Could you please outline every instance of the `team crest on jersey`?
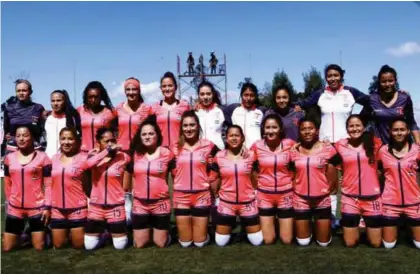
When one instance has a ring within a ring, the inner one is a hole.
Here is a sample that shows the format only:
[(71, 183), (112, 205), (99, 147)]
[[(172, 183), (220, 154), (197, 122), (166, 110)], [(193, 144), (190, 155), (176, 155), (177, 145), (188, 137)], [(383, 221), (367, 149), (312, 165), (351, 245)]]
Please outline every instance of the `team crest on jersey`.
[(205, 152), (200, 152), (199, 157), (200, 161), (202, 164), (206, 164), (207, 161), (206, 160), (207, 156), (206, 158)]
[(407, 163), (407, 167), (409, 168), (408, 173), (409, 176), (416, 176), (416, 172), (418, 169), (418, 165), (416, 160), (412, 160)]
[(115, 169), (116, 171), (116, 175), (117, 177), (121, 177), (123, 174), (125, 170), (124, 165), (118, 165), (118, 167), (117, 165)]
[(245, 172), (246, 174), (250, 174), (252, 170), (252, 163), (248, 161), (244, 163)]
[(402, 116), (404, 115), (404, 111), (403, 107), (397, 107), (396, 110), (397, 113)]
[(38, 167), (34, 167), (32, 170), (31, 176), (32, 180), (39, 180), (42, 176), (42, 168)]
[(83, 172), (84, 171), (80, 168), (74, 167), (72, 167), (72, 172), (73, 178), (80, 176)]
[(326, 163), (326, 161), (324, 157), (318, 157), (317, 160), (317, 168), (324, 168)]
[(299, 119), (298, 118), (294, 118), (293, 117), (292, 122), (295, 126), (298, 126), (299, 122)]

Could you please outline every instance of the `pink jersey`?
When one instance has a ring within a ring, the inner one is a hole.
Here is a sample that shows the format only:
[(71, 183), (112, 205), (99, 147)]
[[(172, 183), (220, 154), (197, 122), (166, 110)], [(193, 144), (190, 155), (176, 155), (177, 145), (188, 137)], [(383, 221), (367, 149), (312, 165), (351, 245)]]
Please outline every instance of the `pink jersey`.
[(135, 154), (134, 159), (134, 166), (129, 168), (129, 172), (133, 173), (134, 182), (133, 193), (134, 198), (141, 200), (146, 200), (150, 201), (169, 198), (169, 190), (167, 182), (167, 176), (169, 171), (170, 165), (174, 158), (173, 154), (167, 147), (159, 147), (159, 156), (155, 159), (149, 161), (145, 155), (140, 155)]
[[(343, 169), (343, 178), (341, 190), (343, 194), (353, 197), (366, 198), (372, 197), (380, 195), (380, 187), (377, 172), (377, 163), (376, 161), (371, 165), (363, 147), (355, 148), (348, 144), (348, 139), (341, 139), (334, 145), (341, 158), (341, 162)], [(375, 160), (377, 160), (377, 152), (381, 146), (381, 142), (379, 139), (375, 139)]]
[(6, 155), (4, 162), (5, 188), (5, 197), (11, 207), (22, 209), (37, 209), (46, 206), (50, 206), (49, 194), (51, 191), (51, 162), (46, 153), (40, 151), (36, 151), (32, 160), (27, 165), (22, 165), (19, 163), (18, 156), (19, 152), (17, 151)]
[(81, 150), (87, 152), (91, 151), (95, 146), (95, 138), (96, 132), (99, 128), (104, 127), (110, 127), (112, 120), (116, 119), (116, 114), (112, 111), (105, 107), (99, 114), (95, 114), (89, 110), (85, 109), (83, 105), (77, 108), (80, 115), (81, 120), (82, 142)]
[(333, 146), (329, 144), (322, 144), (322, 149), (311, 155), (304, 155), (299, 152), (300, 146), (297, 149), (297, 151), (291, 151), (291, 160), (294, 164), (296, 171), (295, 193), (306, 198), (315, 199), (324, 197), (330, 194), (330, 186), (327, 179), (326, 174), (327, 165), (332, 157), (337, 156), (337, 152)]
[(112, 206), (119, 205), (123, 205), (125, 201), (124, 198), (125, 192), (122, 186), (123, 182), (124, 173), (126, 169), (126, 165), (130, 162), (130, 157), (126, 154), (122, 152), (118, 152), (109, 162), (102, 161), (92, 168), (92, 188), (90, 198), (90, 204)]
[(410, 206), (420, 204), (420, 188), (417, 182), (417, 172), (419, 168), (418, 162), (420, 158), (420, 148), (417, 144), (412, 144), (408, 153), (401, 159), (396, 158), (389, 150), (388, 145), (383, 146), (379, 151), (378, 159), (385, 173), (385, 186), (382, 195), (383, 204), (397, 206)]
[(296, 142), (290, 139), (283, 139), (280, 144), (280, 149), (274, 152), (269, 149), (264, 140), (260, 140), (255, 142), (250, 149), (255, 152), (258, 163), (259, 170), (258, 175), (258, 189), (263, 192), (280, 193), (287, 192), (293, 189), (292, 177), (292, 173), (288, 168), (290, 160), (290, 150)]
[(74, 156), (71, 163), (65, 165), (60, 160), (61, 154), (54, 155), (52, 159), (52, 180), (51, 203), (51, 207), (59, 209), (76, 209), (85, 208), (87, 205), (87, 197), (83, 189), (83, 181), (85, 174), (84, 172), (88, 169), (99, 163), (104, 157), (108, 155), (108, 151), (106, 150), (91, 157), (86, 153), (82, 152)]
[(125, 109), (126, 102), (122, 102), (116, 107), (116, 111), (118, 115), (118, 143), (122, 145), (122, 149), (125, 151), (129, 150), (130, 145), (131, 141), (135, 134), (139, 126), (148, 116), (151, 112), (151, 107), (143, 102), (136, 112), (132, 113)]
[(246, 158), (233, 161), (228, 159), (227, 150), (222, 150), (217, 153), (214, 159), (214, 168), (219, 171), (221, 179), (221, 184), (219, 192), (219, 196), (221, 201), (233, 203), (249, 203), (255, 200), (255, 191), (252, 185), (251, 178), (251, 173), (253, 169), (253, 166), (256, 160), (256, 156), (253, 151), (249, 151)]
[(175, 168), (172, 172), (174, 179), (174, 184), (173, 186), (174, 190), (185, 192), (198, 192), (208, 190), (210, 186), (210, 179), (208, 171), (208, 161), (209, 157), (214, 157), (217, 151), (215, 145), (210, 141), (201, 138), (197, 147), (192, 150), (182, 148), (180, 152), (178, 149), (177, 144), (175, 144), (172, 151), (174, 151), (176, 158)]
[(181, 124), (181, 117), (184, 112), (190, 109), (189, 105), (186, 101), (182, 100), (177, 102), (177, 104), (170, 110), (163, 107), (163, 101), (155, 103), (152, 107), (152, 113), (156, 115), (157, 124), (162, 132), (163, 140), (162, 145), (171, 148), (177, 142), (179, 137)]

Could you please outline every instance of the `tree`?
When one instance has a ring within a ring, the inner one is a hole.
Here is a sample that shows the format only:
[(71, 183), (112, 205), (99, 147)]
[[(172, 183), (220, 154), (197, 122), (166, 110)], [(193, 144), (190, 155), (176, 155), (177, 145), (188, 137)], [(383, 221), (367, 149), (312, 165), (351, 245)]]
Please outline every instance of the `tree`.
[(286, 86), (289, 90), (291, 94), (291, 100), (294, 100), (295, 91), (294, 87), (289, 78), (287, 74), (284, 70), (275, 73), (272, 80), (271, 84), (267, 82), (264, 84), (264, 88), (262, 90), (260, 94), (260, 100), (261, 104), (268, 108), (273, 107), (275, 107), (275, 101), (272, 95), (276, 88), (280, 86)]
[(238, 85), (238, 89), (241, 90), (242, 86), (246, 83), (252, 83), (252, 78), (250, 77), (245, 77), (244, 80), (239, 82)]
[(377, 76), (374, 75), (372, 78), (372, 80), (369, 86), (368, 91), (369, 89), (369, 94), (370, 94), (374, 93), (377, 89), (378, 85), (378, 80)]
[(9, 76), (9, 79), (14, 83), (16, 80), (21, 79), (25, 80), (29, 80), (30, 76), (29, 72), (27, 71), (20, 71), (20, 72), (16, 74), (13, 76)]
[[(308, 72), (302, 74), (304, 83), (304, 92), (299, 94), (300, 99), (304, 99), (310, 96), (310, 94), (314, 91), (321, 89), (325, 87), (325, 81), (322, 76), (321, 72), (316, 69), (316, 68), (312, 66), (309, 70)], [(306, 111), (307, 116), (315, 118), (316, 122), (320, 125), (321, 121), (321, 112), (318, 106), (309, 107)]]
[(315, 67), (311, 66), (311, 67), (307, 73), (302, 73), (304, 84), (304, 98), (307, 98), (313, 91), (321, 89), (325, 87), (325, 81), (322, 76), (321, 72), (316, 69)]

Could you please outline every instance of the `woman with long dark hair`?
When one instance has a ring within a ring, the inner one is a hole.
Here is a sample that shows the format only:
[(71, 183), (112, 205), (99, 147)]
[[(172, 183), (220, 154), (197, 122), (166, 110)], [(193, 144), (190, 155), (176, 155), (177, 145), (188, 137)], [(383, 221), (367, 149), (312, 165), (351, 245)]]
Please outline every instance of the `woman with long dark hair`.
[(397, 242), (398, 234), (398, 226), (403, 215), (405, 215), (405, 219), (412, 232), (411, 236), (415, 246), (420, 250), (420, 187), (418, 183), (420, 152), (420, 147), (410, 139), (410, 126), (409, 122), (402, 118), (396, 118), (390, 125), (390, 140), (389, 144), (382, 147), (379, 151), (378, 157), (380, 169), (385, 176), (385, 186), (382, 194), (383, 210), (383, 233), (382, 240), (386, 249), (394, 248)]
[(51, 162), (48, 156), (44, 152), (35, 150), (34, 143), (34, 128), (30, 125), (22, 126), (16, 126), (16, 131), (14, 134), (18, 150), (7, 154), (4, 161), (4, 171), (5, 175), (4, 190), (7, 206), (3, 247), (3, 251), (9, 251), (16, 247), (19, 241), (19, 235), (23, 232), (25, 224), (25, 218), (29, 218), (29, 226), (32, 239), (32, 243), (35, 249), (40, 250), (44, 249), (45, 244), (44, 239), (46, 227), (49, 221), (50, 214), (51, 198), (49, 194), (51, 190)]
[(257, 199), (261, 226), (265, 244), (272, 244), (276, 239), (276, 221), (278, 225), (280, 240), (285, 244), (290, 244), (293, 240), (293, 224), (294, 220), (293, 201), (293, 174), (289, 171), (288, 166), (290, 159), (290, 150), (295, 145), (295, 141), (284, 137), (285, 133), (284, 126), (280, 117), (276, 114), (269, 114), (263, 118), (261, 129), (261, 135), (265, 138), (254, 143), (250, 150), (255, 152), (258, 164), (258, 169), (257, 174), (258, 178)]
[[(114, 110), (112, 103), (105, 88), (100, 81), (91, 81), (85, 88), (83, 94), (83, 105), (77, 108), (81, 118), (81, 132), (82, 138), (81, 151), (88, 152), (94, 148), (95, 144), (95, 135), (97, 130), (102, 127), (113, 127), (117, 116)], [(105, 103), (102, 106), (101, 102)]]
[(166, 72), (162, 77), (160, 82), (160, 86), (164, 99), (157, 102), (152, 106), (152, 112), (156, 117), (156, 121), (159, 126), (161, 132), (163, 137), (162, 145), (171, 148), (178, 140), (180, 129), (180, 120), (183, 112), (190, 109), (190, 107), (187, 101), (181, 99), (181, 100), (176, 99), (176, 93), (178, 86), (174, 74), (171, 72)]
[(382, 231), (381, 225), (382, 211), (382, 202), (380, 196), (381, 193), (377, 165), (378, 151), (381, 146), (381, 142), (378, 138), (374, 137), (373, 132), (365, 132), (365, 125), (359, 115), (351, 114), (346, 122), (347, 130), (349, 137), (336, 142), (335, 146), (340, 156), (340, 160), (335, 164), (341, 164), (343, 173), (343, 177), (341, 187), (341, 224), (343, 228), (343, 236), (346, 247), (354, 247), (359, 241), (359, 224), (360, 218), (362, 216), (367, 228), (367, 238), (370, 244), (374, 247), (380, 247)]
[(45, 121), (45, 129), (47, 146), (46, 147), (46, 153), (50, 158), (58, 152), (60, 146), (59, 141), (59, 134), (62, 128), (67, 127), (75, 127), (79, 134), (81, 133), (80, 116), (77, 111), (73, 106), (66, 90), (55, 90), (50, 94), (51, 107), (52, 111)]
[(132, 224), (134, 243), (134, 247), (139, 248), (144, 248), (149, 242), (152, 233), (153, 241), (157, 246), (162, 248), (167, 246), (171, 243), (171, 238), (169, 233), (171, 206), (169, 195), (168, 176), (173, 165), (174, 155), (169, 148), (162, 146), (163, 138), (159, 127), (153, 119), (147, 118), (140, 126), (130, 145), (132, 161), (127, 170), (132, 174), (133, 194)]
[(189, 247), (193, 242), (196, 247), (202, 247), (209, 243), (210, 239), (208, 232), (208, 221), (210, 212), (211, 200), (211, 190), (212, 182), (209, 172), (210, 158), (213, 158), (219, 149), (212, 142), (201, 137), (201, 132), (199, 119), (193, 110), (184, 112), (182, 116), (181, 121), (181, 129), (179, 141), (172, 149), (176, 157), (174, 167), (172, 174), (174, 179), (173, 188), (173, 202), (179, 237), (179, 242), (182, 247)]

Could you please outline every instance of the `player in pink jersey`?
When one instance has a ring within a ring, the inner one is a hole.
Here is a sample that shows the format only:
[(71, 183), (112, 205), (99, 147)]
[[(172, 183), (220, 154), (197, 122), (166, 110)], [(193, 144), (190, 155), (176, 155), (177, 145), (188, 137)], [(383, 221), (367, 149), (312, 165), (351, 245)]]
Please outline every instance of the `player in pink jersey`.
[(293, 239), (293, 224), (294, 220), (293, 203), (293, 184), (292, 177), (293, 173), (287, 168), (290, 161), (290, 150), (295, 143), (293, 140), (284, 138), (284, 127), (281, 118), (275, 114), (269, 114), (262, 120), (261, 135), (265, 139), (257, 141), (251, 146), (251, 150), (255, 152), (258, 163), (258, 182), (257, 201), (259, 210), (260, 220), (262, 230), (265, 244), (273, 244), (276, 238), (275, 221), (277, 214), (279, 226), (279, 233), (281, 241), (286, 244), (290, 244)]
[(325, 143), (319, 141), (319, 126), (313, 119), (306, 117), (299, 122), (299, 137), (301, 142), (295, 150), (291, 150), (292, 169), (296, 169), (296, 176), (294, 189), (293, 206), (295, 213), (296, 239), (299, 245), (306, 246), (310, 244), (312, 236), (311, 233), (311, 222), (313, 216), (315, 218), (316, 226), (316, 240), (319, 245), (325, 247), (331, 243), (331, 201), (330, 197), (331, 187), (326, 175), (328, 164), (337, 162), (339, 157), (336, 150), (331, 144)]
[(220, 151), (216, 154), (212, 168), (218, 175), (220, 183), (219, 197), (217, 223), (215, 237), (216, 244), (219, 246), (226, 246), (230, 240), (232, 229), (236, 222), (236, 218), (239, 214), (243, 226), (246, 230), (248, 239), (253, 246), (262, 245), (263, 240), (263, 236), (258, 216), (258, 210), (255, 195), (254, 181), (251, 175), (257, 157), (253, 151), (245, 151), (242, 149), (245, 137), (240, 126), (235, 125), (231, 125), (227, 128), (226, 135), (226, 150)]
[(182, 115), (181, 124), (181, 131), (179, 141), (172, 149), (176, 157), (175, 167), (172, 171), (172, 177), (174, 178), (173, 189), (173, 201), (179, 237), (179, 242), (182, 247), (189, 247), (193, 242), (196, 247), (204, 247), (210, 240), (208, 233), (208, 221), (211, 203), (211, 185), (209, 173), (209, 159), (216, 155), (218, 148), (211, 141), (200, 138), (201, 130), (198, 115), (192, 110), (188, 110)]
[(343, 236), (346, 246), (351, 247), (355, 246), (359, 240), (359, 225), (360, 217), (363, 216), (367, 229), (367, 236), (368, 240), (373, 247), (381, 247), (382, 230), (381, 225), (382, 205), (380, 187), (378, 178), (377, 161), (377, 155), (378, 151), (381, 146), (381, 141), (373, 136), (373, 132), (365, 132), (365, 126), (359, 115), (354, 114), (349, 116), (346, 122), (346, 126), (349, 137), (338, 141), (334, 145), (340, 156), (340, 162), (335, 164), (341, 164), (343, 173), (343, 178), (341, 188), (341, 224), (343, 228)]
[(150, 228), (153, 228), (153, 242), (159, 247), (165, 247), (170, 244), (171, 238), (169, 234), (171, 206), (170, 203), (168, 182), (167, 178), (174, 159), (173, 153), (166, 147), (162, 146), (162, 135), (158, 125), (151, 119), (146, 119), (140, 126), (131, 144), (132, 157), (133, 161), (128, 167), (128, 171), (132, 173), (133, 193), (132, 226), (133, 230), (134, 244), (135, 248), (144, 248), (149, 242), (151, 233)]
[(161, 79), (161, 89), (164, 99), (156, 103), (152, 106), (152, 113), (156, 115), (156, 121), (159, 126), (162, 133), (163, 139), (162, 146), (171, 147), (178, 141), (180, 129), (180, 122), (183, 112), (190, 109), (188, 102), (181, 100), (176, 99), (177, 82), (174, 75), (170, 72), (166, 72)]
[(75, 128), (64, 127), (60, 132), (60, 149), (61, 153), (54, 155), (52, 161), (51, 208), (51, 222), (50, 226), (52, 230), (53, 244), (55, 248), (61, 248), (67, 241), (68, 230), (71, 230), (71, 241), (74, 248), (83, 248), (84, 242), (84, 227), (86, 222), (87, 212), (87, 185), (91, 183), (87, 181), (86, 171), (90, 168), (96, 165), (106, 156), (114, 151), (116, 147), (109, 148), (93, 156), (80, 151), (80, 139)]
[[(100, 241), (100, 234), (105, 232), (105, 228), (108, 228), (112, 235), (113, 244), (116, 249), (124, 249), (128, 242), (126, 226), (126, 212), (124, 206), (124, 198), (123, 179), (125, 174), (126, 166), (130, 161), (130, 157), (125, 152), (118, 152), (109, 154), (91, 169), (92, 175), (92, 187), (89, 204), (87, 220), (85, 231), (84, 243), (87, 250), (95, 249), (98, 245)], [(105, 151), (108, 147), (115, 146), (117, 141), (113, 131), (107, 128), (102, 128), (97, 130), (96, 139), (100, 152)]]
[(51, 162), (47, 155), (41, 151), (35, 151), (34, 142), (33, 131), (30, 126), (18, 126), (15, 133), (15, 138), (18, 150), (7, 154), (4, 160), (4, 171), (5, 177), (4, 188), (5, 197), (8, 204), (7, 209), (5, 223), (5, 229), (3, 245), (3, 251), (9, 251), (18, 246), (19, 236), (23, 231), (25, 223), (23, 218), (28, 218), (32, 239), (32, 243), (35, 249), (40, 250), (44, 249), (44, 245), (45, 227), (49, 220), (50, 214), (49, 206), (51, 201), (47, 199), (51, 190)]
[[(118, 116), (118, 143), (121, 144), (124, 152), (128, 153), (130, 144), (141, 122), (146, 119), (149, 114), (151, 114), (151, 107), (144, 102), (141, 92), (140, 82), (137, 78), (129, 77), (124, 84), (124, 88), (127, 100), (116, 107), (116, 111)], [(132, 197), (130, 192), (131, 186), (129, 181), (125, 181), (123, 186), (126, 192), (125, 197), (125, 204), (127, 223), (131, 225), (131, 219)]]
[(382, 237), (384, 246), (389, 249), (395, 247), (397, 241), (398, 227), (400, 219), (403, 215), (406, 217), (407, 224), (411, 227), (413, 242), (416, 247), (420, 249), (420, 188), (418, 184), (418, 177), (420, 154), (420, 147), (409, 138), (411, 133), (407, 122), (404, 119), (400, 118), (392, 122), (390, 126), (390, 134), (391, 138), (389, 144), (383, 147), (379, 150), (378, 159), (380, 162), (380, 169), (383, 170), (385, 177), (385, 186), (382, 194), (383, 210), (383, 233)]
[[(98, 128), (105, 127), (109, 127), (115, 123), (115, 119), (117, 115), (114, 110), (112, 103), (104, 86), (99, 81), (93, 81), (88, 84), (84, 90), (83, 95), (83, 105), (77, 108), (81, 119), (81, 131), (82, 139), (81, 150), (85, 152), (91, 151), (95, 145), (95, 135)], [(102, 100), (105, 105), (101, 105)]]

